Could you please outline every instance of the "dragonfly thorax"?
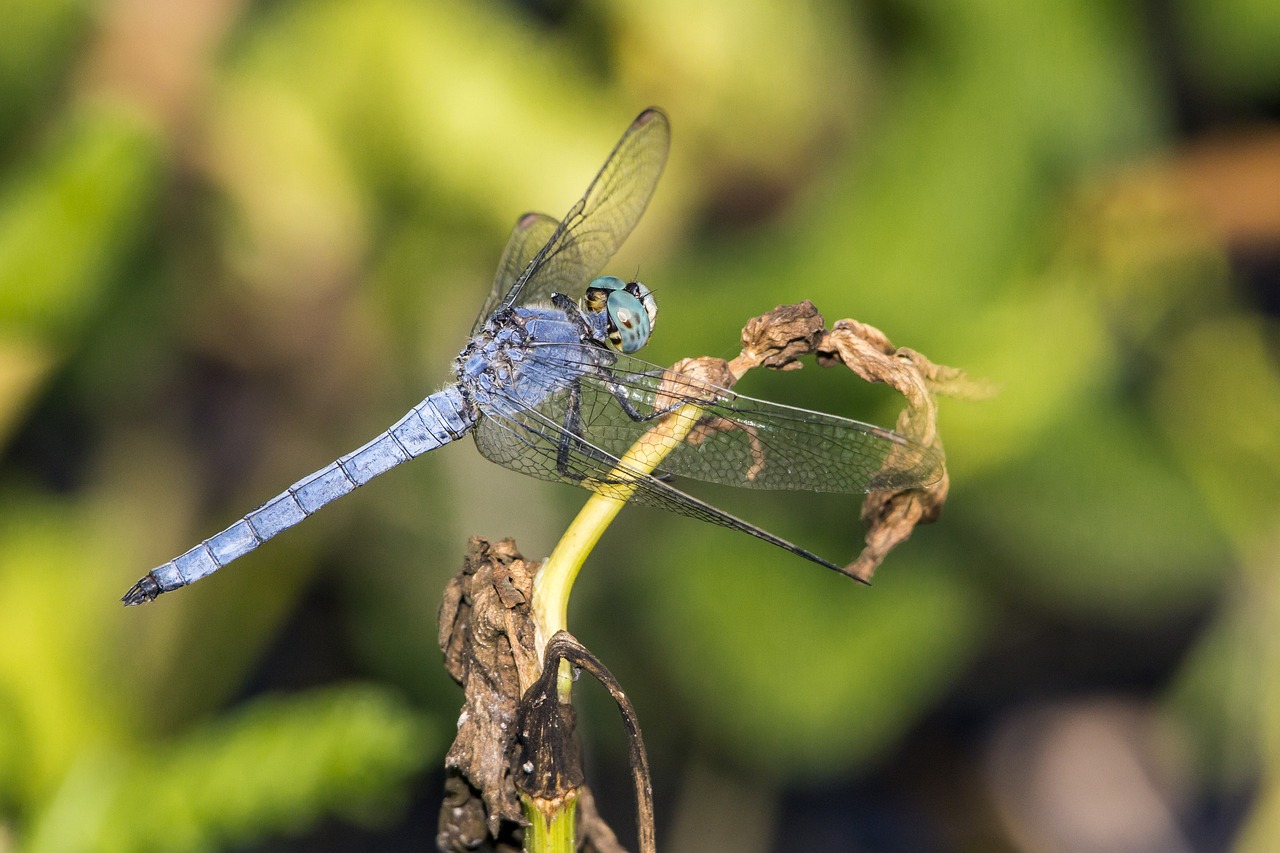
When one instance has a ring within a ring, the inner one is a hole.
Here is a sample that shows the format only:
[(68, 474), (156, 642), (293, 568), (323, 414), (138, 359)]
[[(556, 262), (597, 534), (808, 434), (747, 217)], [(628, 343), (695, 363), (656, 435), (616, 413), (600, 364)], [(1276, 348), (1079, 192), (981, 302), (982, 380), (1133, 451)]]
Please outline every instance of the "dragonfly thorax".
[(646, 344), (656, 323), (657, 305), (651, 291), (639, 281), (625, 282), (614, 275), (595, 278), (587, 288), (582, 300), (582, 309), (590, 315), (601, 316), (605, 321), (606, 330), (605, 341), (615, 350), (628, 354), (636, 352)]

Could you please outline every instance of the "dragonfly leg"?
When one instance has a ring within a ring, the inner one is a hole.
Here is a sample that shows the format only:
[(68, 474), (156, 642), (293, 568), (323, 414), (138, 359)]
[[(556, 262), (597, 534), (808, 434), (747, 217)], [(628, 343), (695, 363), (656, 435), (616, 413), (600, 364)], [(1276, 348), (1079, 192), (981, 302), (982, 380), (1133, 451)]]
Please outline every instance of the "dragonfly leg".
[[(603, 464), (607, 467), (612, 467), (617, 461), (614, 457), (585, 441), (582, 436), (581, 415), (581, 383), (575, 380), (570, 386), (570, 393), (565, 410), (561, 431), (557, 445), (556, 470), (568, 480), (581, 481), (589, 478), (573, 470), (569, 464), (572, 455), (575, 450), (580, 454)], [(652, 476), (660, 480), (671, 480), (671, 474), (655, 471)], [(598, 477), (591, 477), (601, 482), (608, 482)], [(616, 481), (612, 484), (623, 485), (623, 481)]]
[(613, 396), (626, 415), (636, 422), (647, 422), (655, 420), (672, 412), (684, 405), (686, 401), (677, 401), (667, 406), (655, 409), (649, 413), (643, 413), (634, 407), (622, 386), (605, 374), (600, 377), (603, 383)]
[(574, 480), (582, 480), (583, 476), (572, 471), (569, 464), (571, 456), (575, 450), (580, 454), (610, 466), (617, 462), (614, 458), (587, 442), (582, 436), (581, 415), (581, 383), (575, 380), (570, 386), (570, 395), (565, 410), (561, 433), (557, 445), (557, 469), (560, 474)]
[(575, 442), (584, 452), (589, 452), (592, 448), (587, 447), (581, 438), (581, 382), (574, 381), (570, 387), (569, 399), (565, 409), (563, 428), (558, 442), (556, 463), (557, 469), (564, 476), (573, 477), (568, 464), (572, 447)]

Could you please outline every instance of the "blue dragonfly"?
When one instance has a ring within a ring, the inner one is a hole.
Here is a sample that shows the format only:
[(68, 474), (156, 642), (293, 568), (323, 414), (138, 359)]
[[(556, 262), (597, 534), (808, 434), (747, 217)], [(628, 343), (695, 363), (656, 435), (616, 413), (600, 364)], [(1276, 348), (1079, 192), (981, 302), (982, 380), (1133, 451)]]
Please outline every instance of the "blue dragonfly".
[[(220, 533), (147, 573), (123, 597), (124, 604), (137, 605), (204, 578), (391, 468), (471, 433), (481, 453), (494, 462), (535, 477), (628, 496), (632, 500), (749, 534), (838, 572), (837, 565), (681, 491), (675, 484), (681, 477), (745, 487), (853, 493), (918, 487), (937, 480), (941, 471), (941, 454), (893, 431), (847, 419), (758, 400), (639, 360), (631, 355), (647, 343), (658, 313), (654, 295), (640, 282), (597, 275), (632, 230), (648, 204), (666, 162), (670, 140), (668, 117), (653, 107), (634, 119), (584, 194), (561, 221), (536, 212), (520, 217), (503, 252), (490, 294), (454, 367), (454, 383), (428, 396), (379, 437), (297, 482)], [(632, 472), (618, 462), (636, 440), (667, 414), (692, 401), (716, 427), (672, 449), (651, 473)]]

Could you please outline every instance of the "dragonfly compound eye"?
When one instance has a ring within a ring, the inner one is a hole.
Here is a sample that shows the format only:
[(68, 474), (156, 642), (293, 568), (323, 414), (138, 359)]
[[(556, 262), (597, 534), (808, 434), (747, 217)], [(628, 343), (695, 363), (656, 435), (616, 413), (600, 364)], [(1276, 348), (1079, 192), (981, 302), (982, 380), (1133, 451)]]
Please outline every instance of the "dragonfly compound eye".
[(620, 278), (613, 276), (602, 276), (593, 280), (587, 288), (583, 298), (583, 309), (590, 312), (606, 311), (608, 300), (611, 294), (623, 290), (627, 284)]
[(631, 281), (624, 286), (625, 291), (635, 296), (641, 303), (648, 317), (650, 335), (656, 326), (657, 304), (651, 290), (639, 281)]
[(656, 315), (656, 305), (651, 311), (652, 297), (645, 291), (646, 300), (625, 289), (619, 289), (609, 294), (606, 307), (608, 318), (609, 342), (616, 349), (624, 353), (634, 353), (646, 344), (652, 331), (652, 316)]

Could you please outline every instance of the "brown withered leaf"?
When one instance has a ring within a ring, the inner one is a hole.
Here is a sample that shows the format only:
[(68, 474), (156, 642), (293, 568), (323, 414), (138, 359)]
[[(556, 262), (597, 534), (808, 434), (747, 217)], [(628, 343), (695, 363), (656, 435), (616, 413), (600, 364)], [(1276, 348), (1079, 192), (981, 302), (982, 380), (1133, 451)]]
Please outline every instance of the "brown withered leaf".
[[(481, 849), (505, 853), (521, 851), (525, 820), (517, 788), (532, 796), (534, 804), (556, 805), (576, 797), (579, 849), (591, 853), (627, 853), (596, 809), (591, 792), (583, 782), (572, 706), (559, 704), (555, 677), (561, 659), (570, 660), (602, 681), (619, 703), (632, 740), (640, 739), (634, 713), (616, 681), (595, 657), (564, 631), (554, 636), (546, 648), (546, 672), (534, 649), (535, 630), (530, 606), (537, 564), (525, 561), (510, 538), (494, 543), (479, 537), (471, 538), (462, 570), (448, 582), (439, 615), (439, 640), (448, 673), (465, 689), (457, 736), (446, 757), (447, 776), (437, 835), (438, 849), (457, 852)], [(643, 745), (632, 743), (640, 758), (645, 788), (637, 790), (637, 802), (647, 819), (647, 834), (642, 824), (642, 850), (652, 850), (652, 797)]]
[(796, 359), (813, 353), (825, 334), (825, 319), (810, 300), (805, 300), (797, 304), (779, 306), (766, 314), (748, 321), (741, 334), (742, 353), (734, 360), (734, 373), (740, 378), (747, 369), (761, 367), (778, 370), (798, 369), (802, 366)]
[(523, 816), (511, 774), (512, 760), (516, 753), (517, 711), (521, 695), (536, 679), (540, 669), (534, 646), (535, 631), (530, 612), (533, 574), (537, 566), (524, 560), (510, 539), (495, 543), (473, 536), (462, 569), (447, 585), (439, 616), (439, 639), (448, 673), (464, 688), (464, 705), (459, 719), (458, 734), (446, 757), (446, 796), (440, 814), (437, 844), (442, 851), (471, 851), (487, 841), (498, 849), (518, 850)]
[[(938, 430), (936, 395), (976, 398), (989, 395), (993, 389), (982, 383), (971, 381), (961, 370), (935, 364), (914, 350), (894, 347), (886, 335), (875, 327), (853, 320), (840, 320), (816, 347), (819, 365), (826, 366), (843, 364), (866, 381), (887, 384), (905, 397), (906, 404), (895, 427), (897, 431), (926, 446), (935, 447), (941, 455), (942, 445)], [(844, 570), (853, 576), (867, 581), (890, 551), (908, 538), (918, 524), (933, 522), (938, 518), (949, 491), (949, 476), (944, 465), (936, 481), (926, 487), (897, 491), (870, 492), (864, 500), (861, 517), (867, 527), (864, 550)], [(892, 453), (885, 462), (889, 466), (895, 461)]]
[[(942, 453), (937, 421), (936, 395), (979, 399), (995, 393), (989, 385), (969, 379), (961, 370), (935, 364), (914, 350), (894, 347), (888, 337), (875, 327), (853, 320), (840, 320), (827, 332), (822, 314), (807, 299), (801, 303), (776, 307), (773, 311), (749, 321), (741, 332), (742, 352), (729, 363), (716, 359), (686, 359), (672, 369), (728, 389), (751, 368), (762, 367), (778, 370), (799, 369), (801, 356), (814, 354), (822, 367), (843, 364), (865, 381), (887, 384), (903, 395), (906, 402), (895, 430)], [(923, 488), (868, 493), (860, 515), (867, 527), (864, 549), (845, 569), (846, 574), (867, 582), (891, 549), (907, 539), (916, 525), (936, 520), (947, 495), (950, 481), (943, 465), (935, 482)], [(743, 428), (718, 418), (706, 418), (685, 439), (695, 445), (719, 431)], [(763, 465), (766, 452), (757, 435), (749, 438)], [(892, 452), (884, 463), (889, 467), (900, 461)], [(689, 390), (684, 386), (667, 389), (670, 395)]]

